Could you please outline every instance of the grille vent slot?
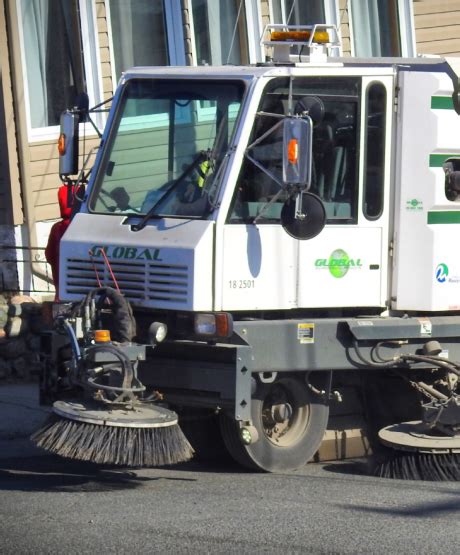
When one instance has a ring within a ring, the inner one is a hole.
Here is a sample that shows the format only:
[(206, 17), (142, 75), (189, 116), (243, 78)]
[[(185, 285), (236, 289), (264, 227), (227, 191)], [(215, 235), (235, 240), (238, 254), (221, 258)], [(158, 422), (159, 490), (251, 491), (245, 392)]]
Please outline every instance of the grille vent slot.
[[(132, 301), (135, 305), (136, 301), (154, 301), (164, 303), (186, 303), (188, 295), (189, 274), (188, 265), (175, 265), (151, 262), (143, 263), (135, 262), (111, 261), (111, 268), (121, 290), (128, 300)], [(97, 281), (96, 272), (103, 287), (115, 287), (115, 283), (107, 266), (102, 260), (91, 261), (86, 259), (76, 258), (68, 258), (66, 265), (66, 288), (68, 294), (77, 295), (84, 295), (90, 290), (99, 286)]]

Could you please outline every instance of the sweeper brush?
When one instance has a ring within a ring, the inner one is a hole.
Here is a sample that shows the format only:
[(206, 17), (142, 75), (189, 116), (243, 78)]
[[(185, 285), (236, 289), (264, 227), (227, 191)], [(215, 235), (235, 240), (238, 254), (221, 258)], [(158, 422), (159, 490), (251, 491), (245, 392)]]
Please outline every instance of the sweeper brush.
[[(157, 391), (145, 398), (145, 388), (137, 376), (138, 363), (146, 360), (146, 349), (156, 347), (153, 340), (150, 345), (140, 345), (132, 342), (135, 331), (135, 324), (130, 305), (120, 293), (110, 288), (101, 288), (88, 293), (85, 299), (67, 314), (57, 319), (56, 333), (61, 339), (59, 344), (72, 353), (58, 376), (53, 366), (50, 371), (44, 370), (41, 382), (55, 382), (58, 395), (64, 392), (67, 400), (59, 400), (54, 403), (51, 418), (31, 438), (36, 445), (48, 451), (63, 457), (100, 464), (136, 467), (169, 465), (190, 460), (194, 451), (179, 427), (177, 414), (161, 405), (162, 397)], [(103, 310), (109, 316), (112, 327), (110, 331), (96, 326), (101, 320)], [(158, 332), (157, 326), (153, 326), (153, 331)]]
[[(409, 383), (426, 402), (421, 402), (422, 420), (389, 425), (379, 431), (380, 442), (385, 446), (384, 457), (374, 466), (374, 475), (382, 477), (409, 480), (436, 481), (460, 481), (460, 368), (459, 364), (441, 357), (443, 351), (438, 341), (430, 341), (425, 344), (422, 353), (400, 353), (390, 358), (383, 357), (380, 352), (382, 345), (401, 347), (406, 341), (396, 340), (378, 343), (374, 348), (374, 360), (366, 359), (356, 342), (353, 346), (358, 357), (366, 366), (390, 371)], [(424, 368), (418, 373), (412, 365), (424, 364)]]
[(106, 410), (95, 403), (86, 404), (57, 401), (53, 407), (53, 413), (44, 427), (33, 435), (31, 439), (37, 446), (62, 457), (91, 462), (103, 465), (117, 465), (131, 467), (151, 467), (169, 465), (187, 461), (193, 456), (193, 450), (178, 424), (177, 415), (164, 407), (152, 406), (136, 406), (131, 409), (116, 409)]
[(405, 479), (428, 481), (460, 481), (460, 434), (448, 436), (435, 429), (429, 427), (420, 421), (392, 425), (380, 430), (379, 437), (382, 443), (392, 450), (391, 454), (375, 468), (375, 475), (386, 478)]

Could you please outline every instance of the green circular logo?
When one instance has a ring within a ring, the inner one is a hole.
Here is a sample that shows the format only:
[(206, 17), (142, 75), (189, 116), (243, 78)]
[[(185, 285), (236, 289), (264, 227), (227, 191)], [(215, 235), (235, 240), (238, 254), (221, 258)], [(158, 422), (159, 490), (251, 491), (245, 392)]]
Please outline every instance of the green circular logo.
[(347, 274), (349, 268), (350, 260), (348, 255), (345, 251), (341, 249), (337, 249), (331, 253), (329, 258), (328, 263), (329, 270), (332, 276), (336, 278), (341, 278)]

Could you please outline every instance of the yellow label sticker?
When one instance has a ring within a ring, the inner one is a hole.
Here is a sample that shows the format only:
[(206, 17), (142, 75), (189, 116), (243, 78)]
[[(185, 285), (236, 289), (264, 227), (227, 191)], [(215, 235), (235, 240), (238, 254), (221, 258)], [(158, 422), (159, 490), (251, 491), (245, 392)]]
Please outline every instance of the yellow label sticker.
[(299, 343), (304, 344), (310, 344), (314, 343), (314, 334), (315, 324), (311, 323), (299, 323), (297, 327), (297, 336)]

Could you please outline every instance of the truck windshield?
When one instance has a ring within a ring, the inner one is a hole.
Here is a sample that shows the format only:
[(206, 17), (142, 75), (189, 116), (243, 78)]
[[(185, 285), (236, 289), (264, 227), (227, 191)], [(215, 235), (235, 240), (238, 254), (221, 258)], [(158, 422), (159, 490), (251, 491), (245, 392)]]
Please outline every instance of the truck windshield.
[(228, 150), (234, 128), (240, 109), (245, 87), (242, 81), (174, 79), (167, 80), (147, 79), (134, 79), (128, 81), (124, 89), (90, 199), (90, 211), (101, 213), (164, 216), (202, 218), (206, 216), (218, 185), (219, 169)]

